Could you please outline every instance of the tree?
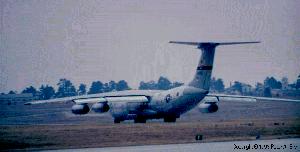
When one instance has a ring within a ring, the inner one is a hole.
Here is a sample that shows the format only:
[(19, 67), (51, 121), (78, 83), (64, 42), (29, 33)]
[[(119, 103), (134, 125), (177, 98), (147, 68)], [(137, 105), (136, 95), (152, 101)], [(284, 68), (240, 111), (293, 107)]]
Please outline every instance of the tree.
[(110, 92), (110, 88), (109, 83), (104, 83), (103, 86), (103, 92)]
[(171, 88), (171, 82), (166, 78), (161, 76), (158, 81), (157, 86), (158, 89), (162, 90), (166, 90)]
[(100, 81), (94, 81), (96, 82), (92, 82), (92, 84), (89, 90), (88, 94), (92, 94), (101, 93), (103, 92), (103, 83)]
[(84, 84), (80, 84), (78, 90), (77, 91), (78, 95), (82, 95), (86, 94), (86, 85)]
[(56, 94), (56, 97), (62, 97), (75, 96), (76, 94), (76, 90), (74, 86), (70, 80), (64, 79), (60, 79), (58, 83), (57, 82), (58, 88), (58, 90)]
[(299, 89), (300, 87), (300, 75), (299, 75), (296, 82), (295, 87), (297, 89)]
[(233, 89), (241, 93), (242, 94), (243, 93), (242, 88), (242, 83), (237, 81), (235, 81), (232, 87)]
[(281, 89), (282, 87), (282, 85), (280, 81), (278, 81), (273, 77), (267, 77), (264, 81), (264, 86), (266, 87), (270, 87), (270, 89)]
[(221, 78), (218, 78), (217, 80), (213, 77), (211, 80), (211, 84), (210, 85), (212, 90), (215, 90), (219, 92), (223, 92), (225, 88), (223, 81)]
[(147, 90), (148, 88), (147, 83), (146, 83), (143, 81), (141, 81), (139, 85), (139, 90)]
[(215, 86), (216, 86), (216, 90), (220, 92), (223, 92), (225, 88), (225, 86), (223, 81), (220, 77), (219, 79), (217, 79)]
[(270, 87), (266, 87), (264, 90), (264, 96), (267, 97), (272, 97), (271, 92), (271, 88)]
[(156, 85), (155, 81), (152, 80), (148, 82), (141, 81), (139, 87), (140, 90), (153, 90), (157, 89), (157, 83)]
[(171, 88), (175, 88), (183, 85), (185, 83), (178, 82), (174, 82), (171, 84)]
[(217, 79), (217, 81), (215, 77), (213, 77), (210, 82), (210, 86), (211, 90), (218, 91), (219, 92), (223, 92), (225, 88), (223, 80), (220, 78)]
[(116, 89), (117, 91), (128, 90), (130, 89), (126, 81), (124, 80), (120, 80), (116, 85)]
[(37, 91), (33, 86), (31, 86), (27, 88), (22, 91), (22, 93), (31, 93), (34, 97), (36, 95)]
[(11, 91), (10, 90), (8, 94), (16, 94), (17, 92), (12, 90)]
[(213, 90), (217, 90), (215, 88), (215, 84), (216, 80), (215, 77), (212, 77), (210, 81), (210, 89)]
[(47, 86), (42, 85), (39, 90), (40, 90), (40, 99), (45, 99), (43, 100), (52, 99), (50, 98), (54, 97), (55, 93), (55, 91), (53, 87), (46, 85)]
[(258, 82), (257, 84), (256, 82), (255, 89), (255, 95), (260, 96), (264, 96), (264, 85), (263, 84)]
[(288, 82), (288, 78), (286, 77), (284, 77), (281, 79), (282, 89), (286, 90), (288, 87), (289, 83)]
[(166, 78), (161, 76), (158, 80), (157, 84), (156, 82), (152, 80), (148, 82), (141, 81), (139, 87), (140, 90), (158, 90), (156, 89), (162, 90), (166, 90), (172, 88), (178, 87), (184, 84), (180, 82), (176, 82), (172, 83)]
[(117, 85), (115, 81), (111, 80), (108, 84), (109, 84), (109, 91), (107, 92), (110, 92), (116, 90), (116, 85)]

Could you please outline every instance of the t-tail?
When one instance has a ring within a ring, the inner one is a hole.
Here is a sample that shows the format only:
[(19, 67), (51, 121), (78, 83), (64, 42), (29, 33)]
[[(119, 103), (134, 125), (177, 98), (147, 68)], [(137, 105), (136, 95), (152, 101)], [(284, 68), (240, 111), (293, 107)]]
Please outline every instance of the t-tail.
[(210, 42), (188, 42), (174, 41), (170, 41), (170, 43), (173, 43), (187, 45), (191, 45), (195, 46), (202, 51), (202, 54), (200, 60), (198, 64), (196, 73), (192, 81), (189, 82), (188, 86), (190, 86), (203, 89), (208, 91), (210, 86), (210, 82), (213, 66), (214, 56), (215, 52), (215, 48), (220, 45), (227, 45), (242, 44), (257, 43), (261, 43), (257, 41), (249, 42), (226, 42), (222, 43)]

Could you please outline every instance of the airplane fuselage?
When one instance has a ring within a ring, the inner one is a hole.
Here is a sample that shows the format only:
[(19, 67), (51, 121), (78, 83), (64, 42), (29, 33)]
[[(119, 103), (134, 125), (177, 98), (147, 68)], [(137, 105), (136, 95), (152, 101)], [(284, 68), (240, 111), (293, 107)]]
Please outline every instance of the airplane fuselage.
[(129, 120), (131, 119), (144, 121), (147, 119), (157, 119), (164, 118), (167, 122), (169, 118), (171, 123), (182, 114), (188, 111), (193, 108), (204, 98), (208, 91), (201, 89), (193, 87), (187, 86), (183, 86), (175, 88), (169, 90), (158, 92), (149, 97), (149, 103), (136, 103), (132, 102), (130, 103), (118, 102), (109, 104), (111, 108), (110, 112), (117, 122), (118, 121)]

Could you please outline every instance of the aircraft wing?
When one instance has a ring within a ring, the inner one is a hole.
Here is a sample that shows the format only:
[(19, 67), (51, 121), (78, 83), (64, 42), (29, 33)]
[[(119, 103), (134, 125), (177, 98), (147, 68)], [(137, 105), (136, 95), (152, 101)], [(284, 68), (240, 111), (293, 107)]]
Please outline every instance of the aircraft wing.
[(129, 90), (125, 91), (121, 91), (105, 93), (94, 94), (77, 96), (68, 97), (51, 99), (47, 100), (40, 100), (23, 103), (26, 105), (42, 104), (53, 103), (62, 103), (73, 102), (77, 104), (84, 104), (102, 102), (147, 102), (149, 101), (149, 97), (153, 96), (153, 94), (158, 92), (159, 91), (149, 90)]
[(227, 101), (235, 101), (248, 102), (265, 101), (274, 101), (291, 102), (299, 102), (300, 104), (300, 100), (294, 99), (277, 98), (263, 97), (250, 96), (234, 95), (218, 94), (208, 94), (207, 97), (214, 97), (220, 101), (224, 100)]

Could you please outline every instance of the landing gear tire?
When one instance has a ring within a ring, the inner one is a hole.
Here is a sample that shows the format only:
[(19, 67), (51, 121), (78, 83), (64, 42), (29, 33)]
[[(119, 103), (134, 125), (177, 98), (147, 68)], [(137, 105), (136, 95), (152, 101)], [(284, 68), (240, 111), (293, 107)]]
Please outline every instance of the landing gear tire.
[(164, 122), (176, 122), (176, 117), (164, 117)]
[(114, 119), (114, 123), (116, 124), (121, 122), (121, 120), (119, 119)]
[(146, 123), (146, 119), (144, 118), (136, 118), (135, 120), (134, 118), (134, 123)]

